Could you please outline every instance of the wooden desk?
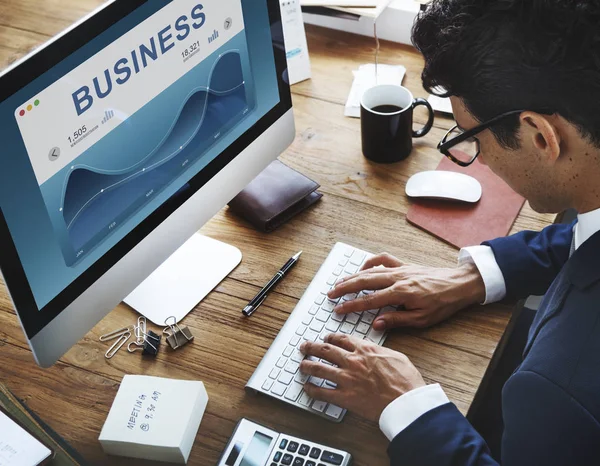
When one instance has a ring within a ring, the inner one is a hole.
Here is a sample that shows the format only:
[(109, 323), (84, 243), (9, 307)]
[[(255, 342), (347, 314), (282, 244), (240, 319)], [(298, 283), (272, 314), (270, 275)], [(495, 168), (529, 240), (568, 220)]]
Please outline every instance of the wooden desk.
[[(109, 362), (103, 358), (108, 346), (98, 341), (99, 335), (132, 323), (137, 316), (123, 304), (100, 323), (52, 369), (42, 371), (34, 363), (4, 287), (0, 288), (0, 379), (93, 464), (130, 465), (132, 460), (104, 457), (97, 438), (124, 374), (142, 374), (203, 381), (211, 398), (190, 460), (191, 465), (214, 465), (239, 419), (244, 416), (279, 430), (325, 443), (352, 452), (358, 466), (385, 466), (387, 442), (376, 425), (349, 414), (341, 425), (331, 424), (309, 414), (267, 398), (245, 393), (245, 384), (334, 243), (340, 240), (373, 252), (389, 251), (407, 262), (437, 266), (454, 266), (458, 251), (410, 225), (405, 220), (408, 204), (403, 191), (407, 178), (418, 171), (435, 168), (441, 156), (434, 148), (451, 122), (439, 118), (429, 137), (416, 142), (414, 153), (407, 161), (391, 166), (377, 166), (361, 156), (358, 120), (343, 117), (343, 106), (351, 84), (353, 68), (373, 60), (373, 40), (312, 27), (308, 29), (314, 78), (293, 88), (298, 138), (282, 159), (321, 183), (325, 196), (321, 203), (271, 235), (262, 235), (224, 210), (202, 229), (205, 234), (239, 247), (245, 256), (242, 263), (185, 321), (197, 339), (177, 354), (163, 350), (156, 361), (146, 361), (122, 351)], [(427, 382), (440, 382), (451, 400), (466, 413), (510, 316), (511, 309), (497, 305), (466, 311), (445, 323), (428, 330), (403, 330), (392, 332), (385, 345), (407, 354), (422, 372)], [(0, 69), (12, 58), (19, 57), (99, 4), (102, 0), (0, 0)], [(242, 319), (240, 309), (274, 273), (275, 268), (300, 249), (305, 251), (300, 263), (252, 319)], [(404, 83), (417, 96), (425, 96), (420, 83), (421, 58), (411, 47), (382, 43), (382, 63), (403, 63), (409, 71)], [(537, 215), (526, 205), (513, 230), (540, 229), (552, 221), (552, 217)]]

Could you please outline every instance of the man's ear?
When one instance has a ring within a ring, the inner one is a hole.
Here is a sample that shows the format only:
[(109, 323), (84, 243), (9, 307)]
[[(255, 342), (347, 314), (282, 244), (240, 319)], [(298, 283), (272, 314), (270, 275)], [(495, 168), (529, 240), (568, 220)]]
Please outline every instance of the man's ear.
[(520, 114), (520, 120), (522, 129), (521, 138), (529, 138), (533, 147), (542, 154), (549, 162), (554, 163), (557, 161), (561, 153), (561, 136), (557, 127), (552, 121), (550, 116), (528, 111), (526, 111)]

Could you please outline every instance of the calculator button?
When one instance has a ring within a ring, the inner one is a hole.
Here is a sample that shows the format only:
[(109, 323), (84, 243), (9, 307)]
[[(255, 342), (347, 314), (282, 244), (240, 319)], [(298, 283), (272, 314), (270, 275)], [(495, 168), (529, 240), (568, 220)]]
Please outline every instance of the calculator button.
[(321, 454), (321, 450), (315, 447), (313, 447), (311, 451), (309, 457), (315, 459), (319, 459), (319, 458)]
[(312, 461), (308, 460), (305, 465), (306, 466), (316, 466), (316, 463)]
[(293, 460), (293, 456), (289, 454), (285, 454), (281, 462), (282, 465), (287, 466), (291, 465)]
[[(285, 449), (288, 443), (288, 440), (286, 439), (282, 439), (280, 443), (279, 448), (283, 450), (284, 449)], [(278, 461), (277, 459), (276, 461)]]
[[(283, 455), (283, 453), (279, 451), (274, 455), (273, 461), (278, 462), (280, 461)], [(287, 445), (287, 441), (284, 440), (285, 441)], [(285, 448), (283, 447), (279, 446), (281, 447), (279, 448)]]
[(298, 452), (298, 454), (305, 456), (309, 454), (310, 448), (308, 445), (302, 444)]
[(296, 458), (293, 463), (293, 466), (304, 466), (305, 460), (301, 458)]
[(338, 466), (342, 464), (343, 460), (343, 456), (336, 453), (331, 452), (327, 451), (324, 451), (321, 457), (321, 461)]
[(287, 451), (294, 453), (298, 450), (299, 445), (297, 442), (291, 441), (290, 441), (288, 446)]
[(277, 464), (275, 463), (271, 463), (271, 466), (277, 466)]

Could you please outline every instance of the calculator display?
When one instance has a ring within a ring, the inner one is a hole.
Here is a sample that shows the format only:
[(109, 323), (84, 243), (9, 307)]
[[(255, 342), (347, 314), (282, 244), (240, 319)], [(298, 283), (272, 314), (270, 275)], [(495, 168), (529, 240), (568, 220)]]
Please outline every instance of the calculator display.
[(264, 466), (265, 462), (270, 451), (270, 448), (273, 438), (257, 431), (254, 435), (250, 444), (239, 466)]

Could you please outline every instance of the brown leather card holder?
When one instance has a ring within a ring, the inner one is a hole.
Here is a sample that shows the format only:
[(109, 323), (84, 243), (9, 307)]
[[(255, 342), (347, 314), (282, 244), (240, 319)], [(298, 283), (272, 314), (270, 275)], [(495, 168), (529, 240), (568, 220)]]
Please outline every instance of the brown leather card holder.
[(272, 163), (262, 172), (239, 194), (229, 203), (231, 211), (250, 222), (257, 229), (264, 232), (271, 232), (322, 198), (322, 194), (317, 191), (320, 185), (299, 172), (277, 160)]

